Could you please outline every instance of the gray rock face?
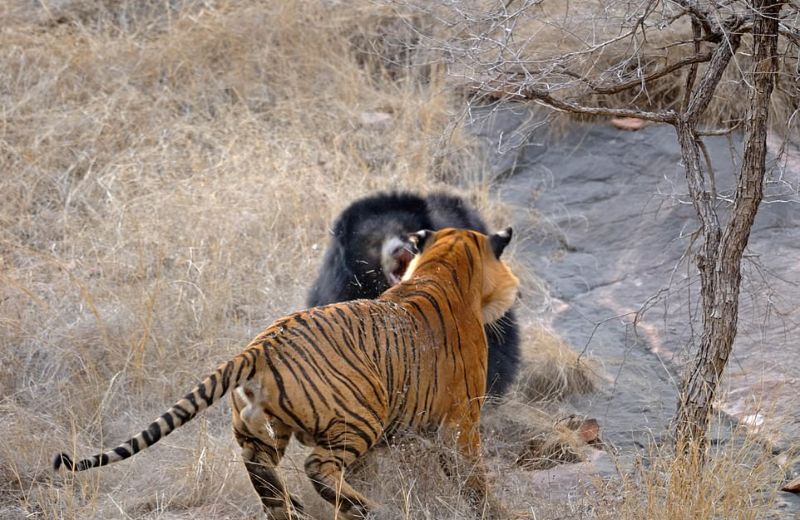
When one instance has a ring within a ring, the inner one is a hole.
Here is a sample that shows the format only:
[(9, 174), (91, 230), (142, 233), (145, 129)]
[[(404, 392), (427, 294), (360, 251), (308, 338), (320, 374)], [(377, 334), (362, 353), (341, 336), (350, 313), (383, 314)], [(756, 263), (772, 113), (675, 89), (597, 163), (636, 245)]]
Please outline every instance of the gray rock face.
[[(488, 141), (493, 169), (504, 179), (498, 186), (499, 197), (521, 208), (535, 209), (542, 221), (536, 230), (518, 229), (527, 235), (517, 252), (547, 284), (554, 300), (550, 315), (553, 327), (578, 350), (583, 350), (603, 364), (609, 382), (601, 393), (574, 403), (578, 410), (600, 420), (604, 439), (623, 449), (661, 439), (675, 412), (680, 377), (701, 329), (699, 306), (700, 280), (689, 247), (699, 226), (687, 189), (675, 132), (669, 125), (651, 125), (637, 132), (625, 132), (604, 124), (575, 125), (561, 137), (548, 137), (544, 126), (527, 136), (518, 129), (531, 117), (528, 111), (513, 107), (480, 119), (473, 129)], [(796, 401), (800, 361), (800, 167), (790, 162), (770, 164), (770, 177), (745, 256), (738, 333), (719, 404), (724, 416), (747, 424), (780, 448), (800, 434), (800, 409)], [(716, 207), (725, 222), (741, 152), (741, 136), (706, 138), (720, 196)]]

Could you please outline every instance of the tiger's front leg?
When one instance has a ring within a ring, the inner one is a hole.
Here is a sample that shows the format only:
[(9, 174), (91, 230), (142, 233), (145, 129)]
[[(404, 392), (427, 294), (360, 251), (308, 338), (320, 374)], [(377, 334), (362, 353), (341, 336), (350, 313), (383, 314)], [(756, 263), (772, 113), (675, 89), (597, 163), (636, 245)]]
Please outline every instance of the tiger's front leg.
[[(505, 520), (511, 517), (505, 507), (492, 496), (487, 483), (487, 472), (482, 459), (479, 425), (480, 409), (467, 411), (455, 420), (450, 421), (444, 425), (445, 438), (449, 440), (457, 449), (467, 467), (467, 474), (463, 489), (464, 496), (475, 511), (478, 518), (484, 519)], [(445, 472), (453, 477), (455, 472), (448, 466), (447, 461), (443, 461)]]

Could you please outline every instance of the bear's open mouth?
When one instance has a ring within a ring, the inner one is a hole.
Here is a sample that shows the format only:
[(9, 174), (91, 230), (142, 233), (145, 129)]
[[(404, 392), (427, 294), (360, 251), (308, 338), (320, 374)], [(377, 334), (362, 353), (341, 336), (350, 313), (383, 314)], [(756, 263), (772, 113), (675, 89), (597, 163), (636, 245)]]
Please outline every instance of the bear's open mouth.
[(392, 286), (400, 282), (414, 255), (406, 246), (397, 249), (392, 256), (395, 262), (391, 269), (385, 272), (388, 281)]

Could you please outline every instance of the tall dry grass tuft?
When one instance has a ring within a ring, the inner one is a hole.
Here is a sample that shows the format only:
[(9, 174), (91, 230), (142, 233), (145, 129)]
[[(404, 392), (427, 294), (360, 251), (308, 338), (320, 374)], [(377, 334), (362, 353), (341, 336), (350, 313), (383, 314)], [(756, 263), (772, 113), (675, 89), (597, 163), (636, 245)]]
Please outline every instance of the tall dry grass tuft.
[(522, 352), (525, 363), (518, 380), (518, 391), (527, 399), (537, 401), (556, 401), (578, 395), (592, 393), (602, 382), (601, 369), (589, 359), (573, 350), (554, 332), (541, 324), (531, 324), (523, 330), (523, 343), (532, 347)]
[(723, 417), (716, 426), (728, 431), (729, 438), (702, 454), (694, 447), (690, 446), (676, 453), (668, 448), (652, 446), (646, 455), (637, 457), (633, 470), (600, 492), (608, 500), (609, 508), (600, 511), (598, 518), (608, 518), (670, 520), (682, 518), (705, 519), (721, 518), (743, 520), (769, 517), (770, 509), (774, 505), (779, 484), (783, 479), (791, 456), (776, 458), (768, 447), (741, 428), (728, 425)]

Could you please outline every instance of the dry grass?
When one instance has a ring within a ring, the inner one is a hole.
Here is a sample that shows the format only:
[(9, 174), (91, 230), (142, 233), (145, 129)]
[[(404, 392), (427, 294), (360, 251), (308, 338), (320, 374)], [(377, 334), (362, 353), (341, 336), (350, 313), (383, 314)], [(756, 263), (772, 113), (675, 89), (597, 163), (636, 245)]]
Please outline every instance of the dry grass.
[(536, 324), (525, 328), (522, 343), (537, 346), (523, 351), (524, 367), (519, 377), (518, 391), (525, 399), (537, 401), (559, 400), (570, 396), (590, 393), (596, 389), (602, 379), (600, 368), (590, 360), (571, 349), (557, 334), (541, 324)]
[(730, 433), (732, 437), (728, 442), (711, 448), (705, 458), (706, 462), (701, 465), (697, 450), (691, 449), (676, 455), (670, 450), (653, 446), (646, 456), (637, 456), (633, 470), (601, 491), (607, 498), (607, 509), (599, 511), (598, 518), (670, 520), (682, 518), (727, 519), (751, 520), (765, 517), (776, 497), (779, 482), (784, 478), (787, 459), (775, 458), (769, 449), (755, 438), (748, 435), (744, 428), (734, 427)]
[[(229, 357), (271, 320), (300, 307), (320, 260), (330, 221), (355, 197), (378, 189), (453, 190), (471, 199), (494, 225), (504, 225), (510, 211), (490, 197), (491, 179), (481, 165), (476, 143), (451, 124), (459, 106), (440, 69), (434, 66), (403, 68), (421, 58), (385, 45), (387, 33), (407, 42), (402, 15), (364, 0), (342, 3), (318, 0), (253, 4), (244, 0), (193, 1), (65, 0), (38, 3), (10, 0), (0, 5), (0, 246), (0, 518), (256, 518), (261, 510), (236, 453), (226, 404), (218, 406), (131, 461), (76, 477), (52, 475), (51, 456), (63, 448), (85, 455), (126, 437), (157, 415), (210, 369)], [(487, 416), (487, 450), (500, 496), (517, 509), (532, 510), (536, 484), (515, 463), (517, 443), (554, 428), (552, 417), (526, 402), (590, 389), (592, 382), (569, 349), (552, 334), (530, 324), (527, 341), (535, 352), (516, 398)], [(456, 489), (426, 454), (440, 449), (434, 442), (411, 439), (409, 448), (383, 449), (363, 471), (363, 489), (387, 505), (390, 518), (463, 518), (466, 514)], [(296, 448), (284, 467), (290, 483), (322, 518), (330, 513), (304, 481)], [(370, 111), (390, 115), (388, 123), (369, 124)], [(532, 274), (522, 273), (528, 287), (536, 288)]]
[[(438, 71), (388, 73), (364, 45), (374, 39), (375, 23), (388, 12), (365, 1), (344, 8), (323, 1), (279, 2), (256, 7), (247, 2), (56, 2), (43, 7), (19, 0), (0, 7), (2, 123), (0, 127), (0, 217), (0, 416), (0, 516), (81, 518), (206, 516), (239, 517), (259, 511), (228, 431), (227, 408), (224, 404), (127, 464), (72, 479), (53, 478), (49, 468), (53, 451), (66, 447), (85, 454), (124, 437), (158, 413), (212, 367), (230, 356), (269, 321), (303, 305), (304, 293), (318, 265), (330, 222), (353, 198), (377, 189), (440, 190), (449, 179), (492, 220), (505, 210), (493, 208), (472, 141), (448, 127), (455, 104)], [(364, 124), (366, 111), (390, 114), (389, 124)]]

